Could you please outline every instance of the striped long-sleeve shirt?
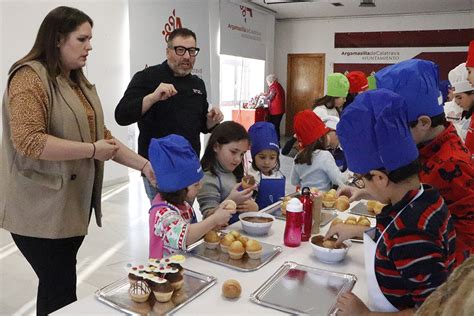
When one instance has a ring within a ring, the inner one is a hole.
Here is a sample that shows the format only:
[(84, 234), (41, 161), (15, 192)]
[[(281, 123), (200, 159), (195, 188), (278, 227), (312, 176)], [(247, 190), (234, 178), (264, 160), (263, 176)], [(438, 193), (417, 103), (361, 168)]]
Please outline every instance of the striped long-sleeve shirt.
[[(400, 310), (415, 307), (419, 307), (430, 294), (447, 279), (454, 266), (455, 258), (455, 243), (456, 235), (448, 208), (436, 189), (425, 184), (423, 194), (405, 208), (398, 218), (388, 227), (377, 246), (375, 262), (375, 269), (377, 280), (382, 292), (391, 303)], [(377, 217), (377, 224), (375, 237), (376, 241), (381, 234), (401, 209), (407, 205), (419, 190), (412, 190), (405, 195), (402, 200), (395, 204), (386, 206)]]

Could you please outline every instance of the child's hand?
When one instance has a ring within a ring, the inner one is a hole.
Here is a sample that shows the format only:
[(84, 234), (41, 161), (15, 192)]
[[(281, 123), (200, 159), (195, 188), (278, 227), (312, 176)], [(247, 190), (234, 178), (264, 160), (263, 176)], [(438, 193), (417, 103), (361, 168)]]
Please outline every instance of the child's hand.
[(236, 209), (225, 209), (221, 204), (211, 216), (213, 216), (214, 222), (216, 226), (223, 226), (227, 225), (229, 220), (234, 213), (236, 213)]
[(358, 237), (362, 238), (363, 232), (368, 228), (361, 225), (351, 225), (338, 223), (331, 226), (323, 239), (326, 240), (335, 235), (339, 236), (335, 244), (336, 248), (341, 245), (343, 241), (351, 238)]
[(346, 315), (365, 316), (370, 314), (370, 311), (364, 303), (355, 295), (351, 292), (341, 295), (337, 301), (336, 307), (338, 308), (337, 315), (342, 315), (342, 316)]
[(256, 189), (256, 185), (252, 187), (239, 191), (241, 184), (239, 183), (234, 186), (229, 195), (226, 199), (228, 199), (232, 200), (238, 205), (248, 200), (252, 197), (254, 189)]
[(344, 185), (339, 188), (337, 192), (337, 197), (341, 196), (342, 195), (349, 197), (349, 202), (358, 201), (362, 199), (375, 199), (364, 189), (360, 189), (352, 186)]
[(240, 212), (257, 212), (259, 209), (258, 205), (253, 199), (249, 199), (240, 204), (237, 205), (237, 211)]

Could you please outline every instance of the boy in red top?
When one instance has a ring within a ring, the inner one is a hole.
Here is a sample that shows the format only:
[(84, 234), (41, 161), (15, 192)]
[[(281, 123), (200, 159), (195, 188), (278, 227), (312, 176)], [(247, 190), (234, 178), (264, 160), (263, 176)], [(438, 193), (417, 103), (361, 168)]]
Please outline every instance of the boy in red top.
[(471, 160), (471, 154), (458, 135), (452, 123), (446, 122), (438, 85), (438, 66), (432, 62), (418, 59), (411, 59), (385, 68), (376, 73), (377, 87), (390, 89), (402, 96), (408, 105), (408, 120), (413, 138), (419, 149), (422, 170), (419, 174), (421, 181), (432, 185), (436, 187), (446, 202), (453, 217), (457, 237), (456, 244), (456, 265), (459, 265), (474, 252), (474, 170)]

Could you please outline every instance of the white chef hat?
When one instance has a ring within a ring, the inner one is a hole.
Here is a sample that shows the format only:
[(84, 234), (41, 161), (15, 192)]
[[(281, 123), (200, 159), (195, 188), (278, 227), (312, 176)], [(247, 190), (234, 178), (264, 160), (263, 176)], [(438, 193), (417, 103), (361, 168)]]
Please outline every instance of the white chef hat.
[(456, 67), (449, 72), (448, 77), (451, 84), (454, 90), (454, 94), (456, 94), (469, 91), (474, 90), (474, 88), (467, 79), (468, 75), (468, 72), (466, 67), (466, 63), (461, 63)]

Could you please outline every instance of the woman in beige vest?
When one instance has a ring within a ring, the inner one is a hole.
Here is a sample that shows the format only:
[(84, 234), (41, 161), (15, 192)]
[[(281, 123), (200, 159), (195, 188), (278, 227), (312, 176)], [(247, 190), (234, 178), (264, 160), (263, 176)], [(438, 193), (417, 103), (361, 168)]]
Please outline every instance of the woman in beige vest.
[(93, 210), (97, 224), (101, 227), (101, 212), (100, 203), (104, 161), (111, 159), (126, 166), (142, 171), (151, 182), (155, 182), (154, 174), (149, 162), (116, 140), (105, 127), (102, 108), (95, 88), (85, 77), (82, 70), (90, 53), (93, 21), (84, 13), (74, 8), (58, 7), (50, 12), (42, 22), (33, 47), (27, 55), (15, 63), (10, 70), (8, 82), (2, 105), (3, 116), (2, 183), (0, 210), (0, 226), (11, 232), (14, 242), (33, 268), (39, 279), (37, 302), (37, 315), (46, 315), (76, 300), (76, 254), (86, 234)]

